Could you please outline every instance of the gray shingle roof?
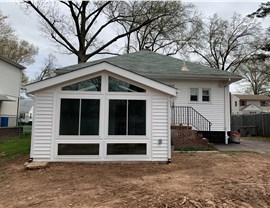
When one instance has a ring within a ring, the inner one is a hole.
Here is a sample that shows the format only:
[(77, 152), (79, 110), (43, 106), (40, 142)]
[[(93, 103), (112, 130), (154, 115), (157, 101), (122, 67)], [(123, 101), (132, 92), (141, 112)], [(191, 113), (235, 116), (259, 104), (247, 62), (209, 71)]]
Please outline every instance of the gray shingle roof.
[(206, 77), (219, 78), (225, 79), (230, 78), (236, 80), (240, 80), (242, 77), (233, 73), (212, 68), (200, 64), (189, 62), (184, 62), (189, 71), (181, 71), (181, 69), (184, 64), (183, 60), (163, 55), (145, 50), (143, 50), (138, 52), (102, 59), (70, 66), (58, 69), (57, 72), (59, 74), (76, 70), (94, 65), (103, 62), (107, 62), (114, 65), (150, 78), (183, 78), (187, 77), (194, 78)]
[(270, 101), (270, 97), (266, 95), (243, 95), (233, 94), (241, 100), (248, 100), (252, 101), (250, 100), (261, 101)]

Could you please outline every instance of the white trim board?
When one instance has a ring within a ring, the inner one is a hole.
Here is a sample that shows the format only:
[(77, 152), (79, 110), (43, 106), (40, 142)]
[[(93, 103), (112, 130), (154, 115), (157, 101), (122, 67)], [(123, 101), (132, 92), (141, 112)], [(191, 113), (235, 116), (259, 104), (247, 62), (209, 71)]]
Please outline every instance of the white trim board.
[(88, 75), (103, 71), (112, 72), (110, 73), (116, 74), (134, 81), (147, 86), (153, 88), (170, 95), (172, 96), (176, 96), (177, 94), (177, 89), (174, 88), (153, 80), (145, 77), (124, 69), (115, 66), (106, 62), (102, 62), (102, 63), (71, 72), (64, 74), (45, 80), (27, 85), (26, 88), (28, 93), (33, 93), (37, 91), (41, 90), (69, 81)]

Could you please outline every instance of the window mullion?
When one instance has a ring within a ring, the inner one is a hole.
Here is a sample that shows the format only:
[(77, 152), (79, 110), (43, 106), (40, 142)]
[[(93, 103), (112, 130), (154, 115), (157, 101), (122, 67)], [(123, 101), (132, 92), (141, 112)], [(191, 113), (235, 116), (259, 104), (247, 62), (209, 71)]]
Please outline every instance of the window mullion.
[(79, 122), (78, 135), (80, 135), (81, 125), (81, 107), (82, 99), (80, 99), (79, 108)]
[(129, 108), (129, 100), (127, 100), (127, 107), (126, 120), (126, 135), (130, 135), (127, 133), (129, 133), (128, 130), (128, 125), (129, 121), (128, 123), (129, 114), (128, 116), (129, 112), (128, 110)]

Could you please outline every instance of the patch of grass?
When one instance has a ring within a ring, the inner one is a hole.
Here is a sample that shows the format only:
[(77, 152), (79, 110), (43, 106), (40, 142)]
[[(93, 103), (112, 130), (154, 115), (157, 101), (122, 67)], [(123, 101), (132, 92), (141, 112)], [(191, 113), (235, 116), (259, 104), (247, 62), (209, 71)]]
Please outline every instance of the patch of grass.
[(270, 137), (262, 137), (258, 136), (256, 137), (242, 137), (240, 138), (246, 140), (261, 141), (266, 142), (270, 142)]
[(2, 162), (13, 158), (15, 155), (20, 154), (28, 154), (30, 149), (31, 136), (30, 134), (26, 134), (22, 136), (20, 137), (22, 138), (15, 138), (9, 139), (2, 141), (0, 141), (0, 162)]
[(30, 134), (32, 130), (32, 126), (30, 125), (24, 125), (23, 128), (23, 132), (26, 134)]
[(206, 147), (192, 146), (188, 147), (175, 148), (175, 151), (187, 152), (190, 151), (213, 151), (217, 150), (215, 148), (210, 146)]

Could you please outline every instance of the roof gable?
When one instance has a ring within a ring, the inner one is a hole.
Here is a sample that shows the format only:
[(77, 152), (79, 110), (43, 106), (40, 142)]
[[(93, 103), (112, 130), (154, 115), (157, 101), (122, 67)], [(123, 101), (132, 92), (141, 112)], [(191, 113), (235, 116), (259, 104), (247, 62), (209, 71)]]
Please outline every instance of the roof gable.
[(254, 104), (251, 104), (246, 107), (241, 110), (243, 111), (262, 111), (262, 108), (261, 108)]
[[(63, 73), (76, 70), (99, 63), (105, 61), (114, 65), (121, 67), (150, 78), (188, 78), (186, 77), (195, 78), (208, 77), (219, 79), (232, 79), (235, 81), (242, 79), (242, 77), (233, 73), (216, 69), (199, 64), (185, 61), (179, 59), (145, 50), (137, 52), (103, 59), (65, 67), (57, 70), (59, 73)], [(185, 65), (188, 71), (182, 71), (181, 68)]]
[(174, 88), (164, 84), (148, 78), (133, 72), (105, 62), (101, 62), (103, 63), (98, 63), (94, 65), (88, 66), (86, 66), (80, 70), (71, 71), (68, 73), (56, 76), (52, 78), (41, 81), (27, 85), (26, 88), (28, 93), (32, 93), (50, 87), (69, 81), (82, 77), (96, 73), (104, 71), (107, 71), (129, 79), (133, 81), (158, 90), (167, 94), (174, 96), (176, 96), (177, 90)]

